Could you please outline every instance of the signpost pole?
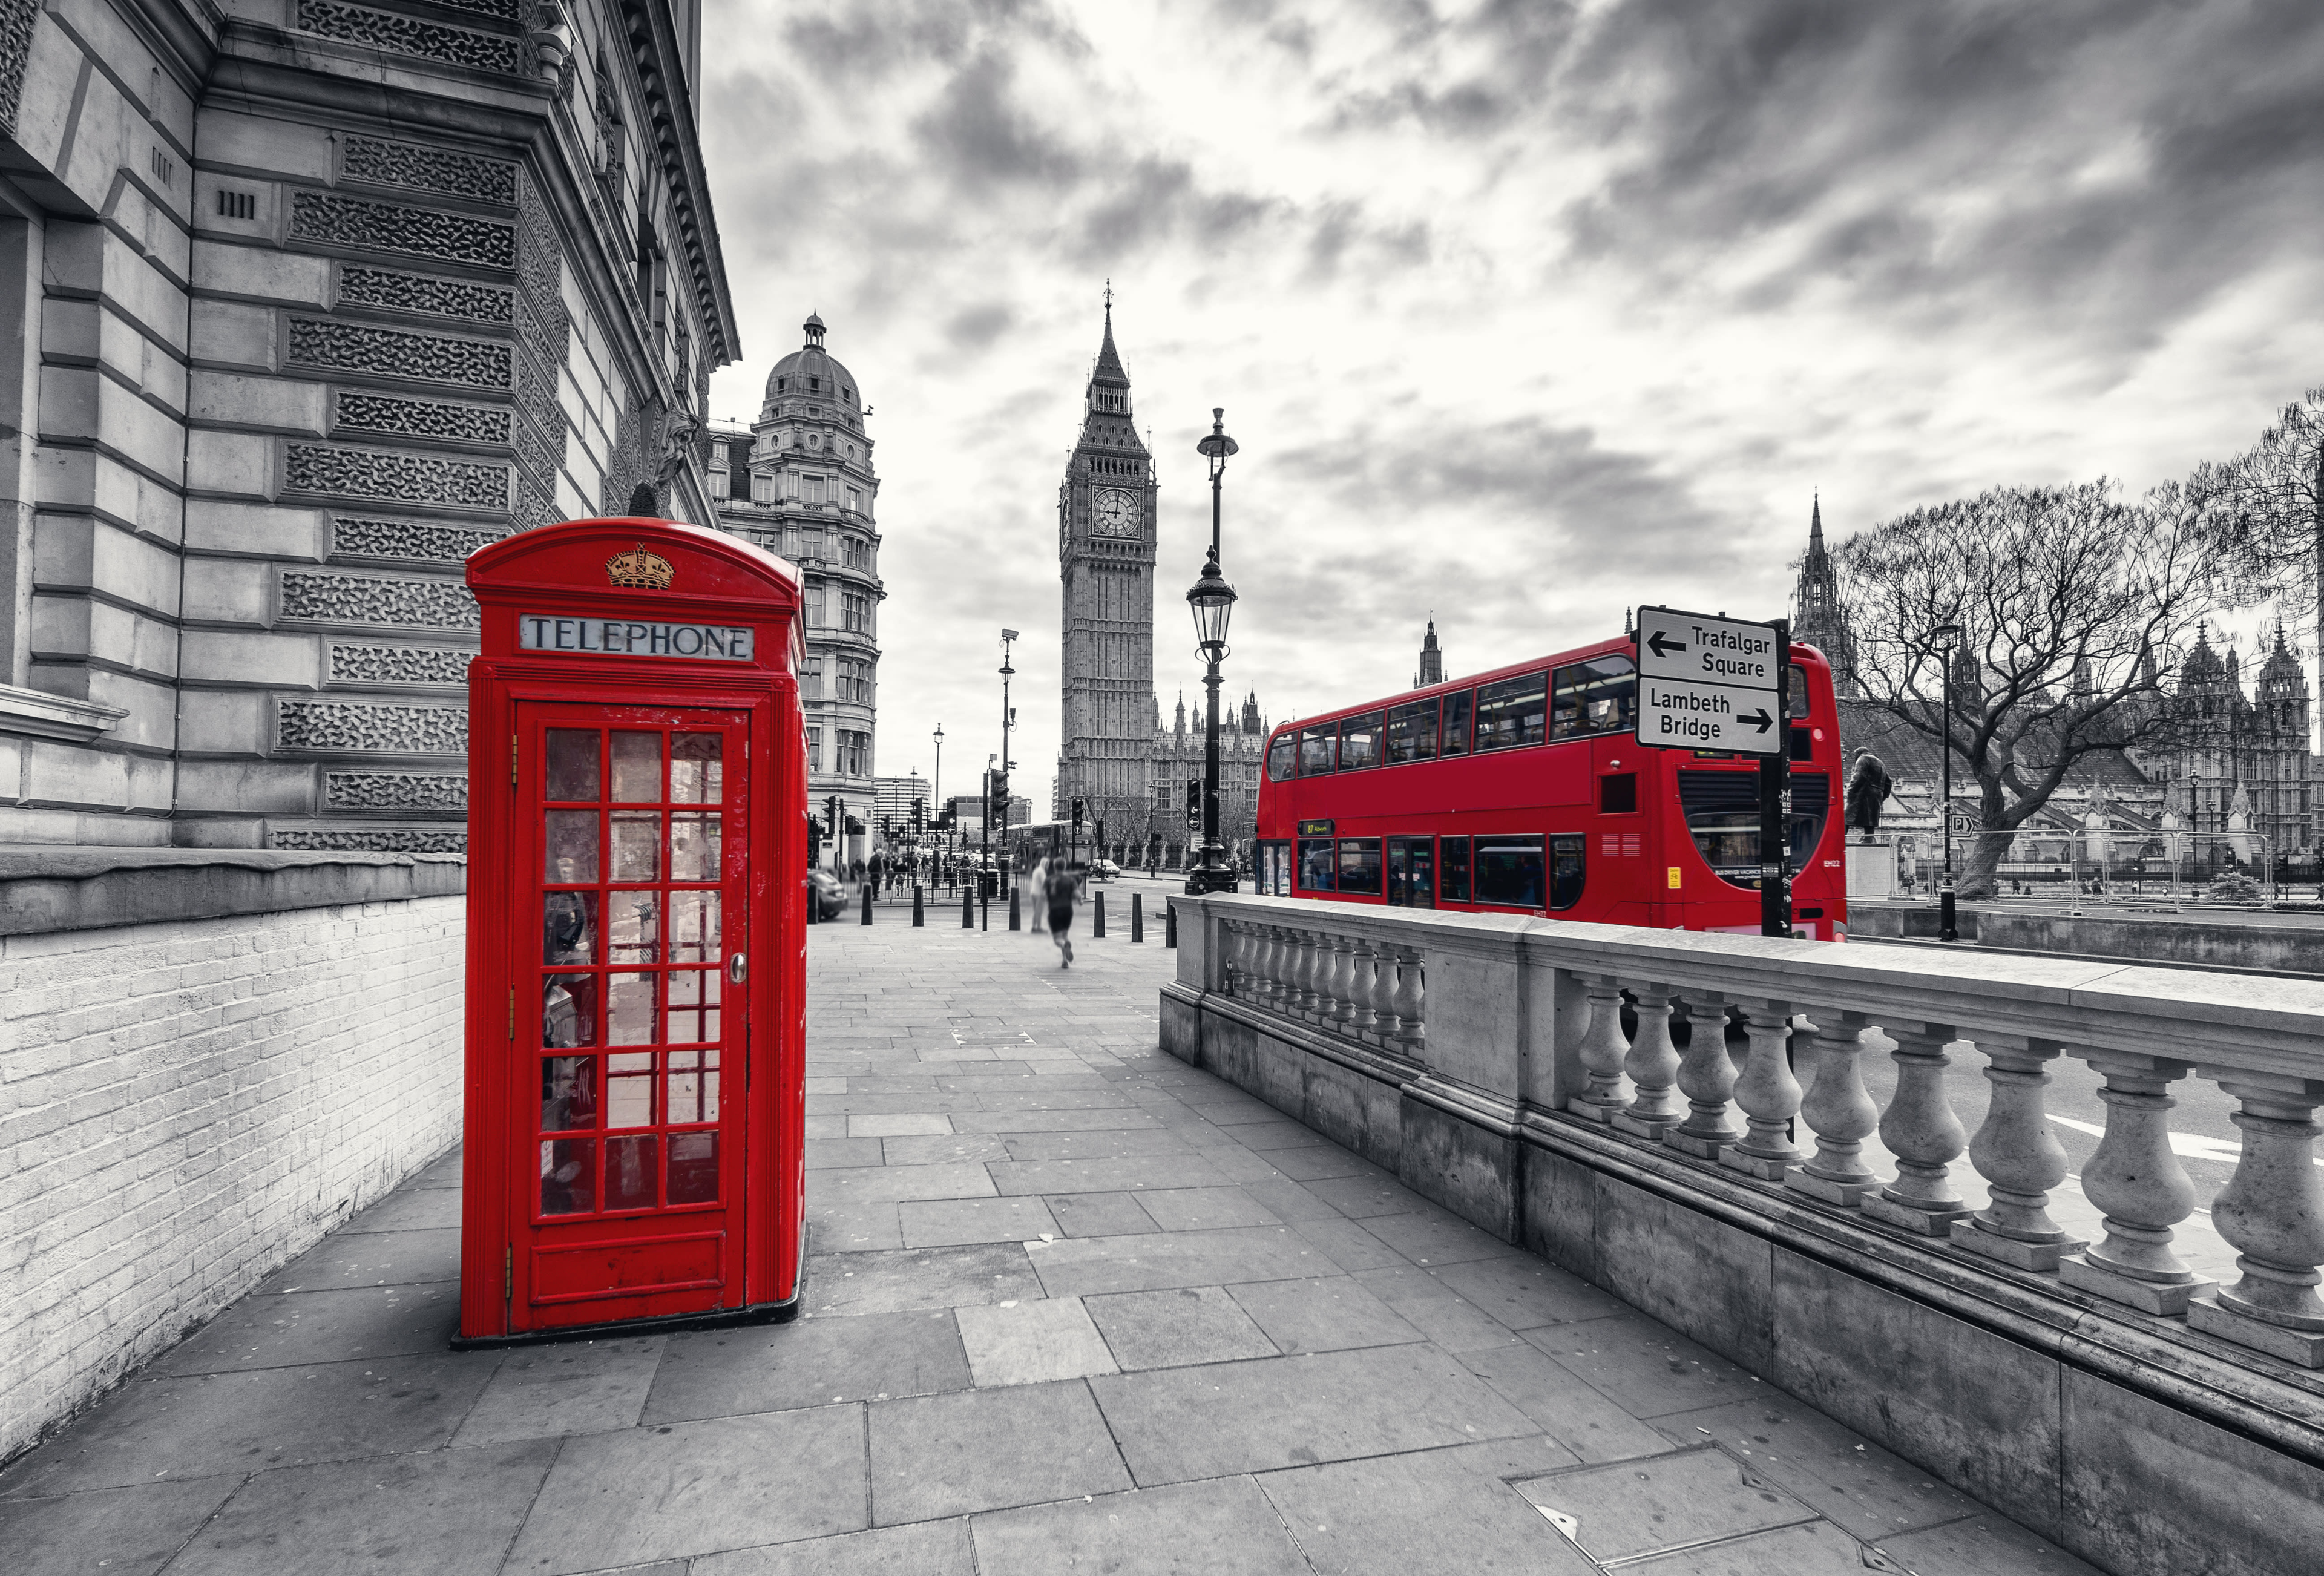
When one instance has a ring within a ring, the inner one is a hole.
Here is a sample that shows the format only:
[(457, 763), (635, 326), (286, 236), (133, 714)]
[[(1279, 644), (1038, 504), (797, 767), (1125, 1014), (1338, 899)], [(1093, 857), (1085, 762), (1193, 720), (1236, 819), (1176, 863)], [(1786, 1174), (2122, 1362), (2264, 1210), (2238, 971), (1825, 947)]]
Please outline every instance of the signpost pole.
[(1759, 760), (1762, 934), (1767, 936), (1789, 937), (1793, 932), (1788, 840), (1791, 814), (1791, 788), (1789, 769), (1789, 710), (1788, 655), (1790, 640), (1788, 620), (1777, 619), (1774, 625), (1779, 685), (1771, 707), (1777, 712), (1778, 738), (1783, 747)]

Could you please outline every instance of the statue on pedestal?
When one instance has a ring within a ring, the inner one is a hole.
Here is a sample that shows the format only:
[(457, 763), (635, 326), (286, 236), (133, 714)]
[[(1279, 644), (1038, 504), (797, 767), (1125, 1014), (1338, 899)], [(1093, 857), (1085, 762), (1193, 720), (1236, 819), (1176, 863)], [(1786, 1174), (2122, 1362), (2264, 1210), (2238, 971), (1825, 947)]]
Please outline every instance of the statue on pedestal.
[(1868, 750), (1858, 752), (1846, 792), (1846, 825), (1863, 834), (1863, 841), (1869, 842), (1877, 832), (1885, 803), (1895, 794), (1891, 778), (1880, 760)]

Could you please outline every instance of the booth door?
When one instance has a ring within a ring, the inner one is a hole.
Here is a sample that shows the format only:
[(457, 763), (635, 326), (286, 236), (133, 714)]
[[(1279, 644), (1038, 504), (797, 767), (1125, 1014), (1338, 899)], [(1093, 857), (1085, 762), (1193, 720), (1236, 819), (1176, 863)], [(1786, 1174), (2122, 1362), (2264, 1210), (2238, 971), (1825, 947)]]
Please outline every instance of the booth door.
[(745, 1005), (747, 871), (745, 718), (741, 713), (520, 705), (517, 827), (530, 830), (514, 887), (530, 908), (513, 933), (517, 1170), (509, 1322), (518, 1330), (698, 1311), (739, 1304), (743, 1283)]

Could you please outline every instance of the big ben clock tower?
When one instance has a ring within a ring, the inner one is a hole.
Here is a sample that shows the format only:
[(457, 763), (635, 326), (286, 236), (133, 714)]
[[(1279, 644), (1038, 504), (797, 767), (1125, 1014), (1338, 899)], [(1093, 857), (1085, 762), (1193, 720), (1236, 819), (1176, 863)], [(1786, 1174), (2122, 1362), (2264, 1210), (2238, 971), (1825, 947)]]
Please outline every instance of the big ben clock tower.
[(1150, 811), (1148, 753), (1158, 722), (1153, 690), (1153, 575), (1156, 558), (1155, 481), (1150, 458), (1134, 427), (1129, 380), (1113, 343), (1109, 288), (1102, 345), (1085, 390), (1084, 420), (1059, 492), (1059, 544), (1063, 613), (1063, 716), (1056, 809), (1063, 816), (1075, 797), (1088, 800), (1091, 816), (1104, 821), (1110, 843), (1144, 837)]

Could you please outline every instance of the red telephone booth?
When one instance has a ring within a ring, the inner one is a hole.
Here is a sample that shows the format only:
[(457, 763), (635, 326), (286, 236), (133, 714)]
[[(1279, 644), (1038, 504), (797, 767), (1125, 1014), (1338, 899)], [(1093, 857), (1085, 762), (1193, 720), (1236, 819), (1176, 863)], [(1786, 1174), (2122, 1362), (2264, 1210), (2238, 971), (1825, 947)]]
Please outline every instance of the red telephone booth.
[(785, 1319), (797, 1310), (803, 1246), (805, 759), (798, 687), (799, 586), (789, 565), (740, 539), (687, 524), (593, 519), (526, 531), (478, 550), (466, 577), (482, 607), (482, 650), (471, 668), (466, 1139), (459, 1344), (485, 1344), (594, 1330)]

